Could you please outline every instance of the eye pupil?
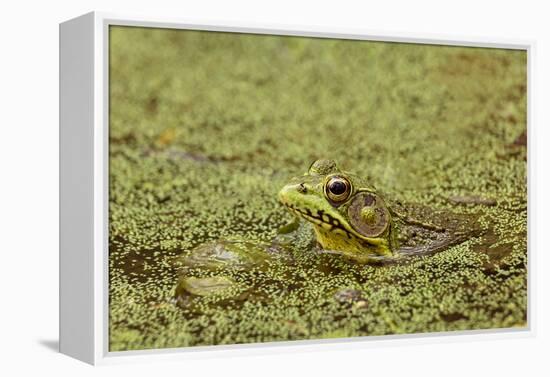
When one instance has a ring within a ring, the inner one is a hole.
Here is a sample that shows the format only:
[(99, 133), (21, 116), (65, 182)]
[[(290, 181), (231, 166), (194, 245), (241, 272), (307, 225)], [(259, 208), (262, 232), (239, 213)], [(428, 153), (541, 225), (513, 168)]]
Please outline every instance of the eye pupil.
[(344, 182), (337, 180), (339, 181), (334, 181), (330, 183), (329, 190), (335, 195), (340, 195), (346, 192), (347, 188), (346, 184)]
[(337, 205), (345, 202), (349, 197), (352, 191), (352, 187), (350, 182), (346, 178), (338, 176), (329, 177), (329, 179), (324, 188), (325, 195), (332, 205)]

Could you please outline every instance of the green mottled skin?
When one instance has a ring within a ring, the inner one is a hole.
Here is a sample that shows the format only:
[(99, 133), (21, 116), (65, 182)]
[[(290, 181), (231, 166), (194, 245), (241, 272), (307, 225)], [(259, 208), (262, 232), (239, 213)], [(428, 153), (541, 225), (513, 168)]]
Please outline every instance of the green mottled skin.
[[(350, 223), (348, 211), (353, 198), (359, 193), (370, 193), (382, 200), (375, 188), (368, 186), (364, 180), (353, 174), (342, 171), (333, 160), (319, 160), (314, 162), (307, 173), (302, 176), (292, 179), (290, 183), (284, 186), (279, 193), (279, 199), (290, 211), (313, 224), (318, 243), (326, 250), (333, 250), (341, 252), (356, 259), (367, 261), (373, 256), (392, 256), (397, 246), (392, 240), (393, 224), (391, 217), (387, 219), (386, 229), (379, 235), (372, 237), (363, 234)], [(351, 183), (352, 189), (351, 195), (343, 202), (338, 204), (331, 202), (326, 193), (326, 187), (328, 179), (333, 176), (344, 177)], [(365, 222), (372, 216), (365, 207), (360, 215)]]

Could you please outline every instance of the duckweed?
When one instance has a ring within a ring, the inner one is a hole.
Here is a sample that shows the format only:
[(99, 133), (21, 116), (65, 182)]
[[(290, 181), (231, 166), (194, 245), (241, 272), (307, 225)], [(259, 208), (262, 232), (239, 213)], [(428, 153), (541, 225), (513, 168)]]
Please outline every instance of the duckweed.
[[(526, 327), (527, 310), (526, 55), (524, 51), (222, 33), (127, 27), (110, 27), (109, 318), (110, 351), (227, 344), (497, 328)], [(360, 264), (315, 251), (311, 229), (302, 225), (297, 239), (276, 232), (293, 218), (277, 201), (277, 192), (291, 177), (306, 171), (311, 162), (321, 157), (337, 160), (343, 167), (360, 174), (395, 199), (457, 213), (477, 215), (481, 233), (464, 242), (435, 254), (384, 266)], [(234, 269), (213, 261), (214, 268), (183, 268), (177, 262), (189, 257), (196, 247), (232, 238), (260, 245), (274, 245), (264, 263)], [(189, 283), (214, 283), (224, 287), (213, 294), (193, 294), (193, 287), (182, 296), (175, 293), (180, 280)]]

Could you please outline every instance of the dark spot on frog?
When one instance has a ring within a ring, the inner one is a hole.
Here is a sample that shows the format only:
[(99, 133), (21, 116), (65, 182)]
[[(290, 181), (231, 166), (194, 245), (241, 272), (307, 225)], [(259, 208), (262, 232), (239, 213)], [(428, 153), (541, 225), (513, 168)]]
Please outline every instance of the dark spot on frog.
[(365, 196), (364, 205), (366, 206), (370, 206), (374, 205), (375, 201), (375, 198), (371, 195), (367, 195)]

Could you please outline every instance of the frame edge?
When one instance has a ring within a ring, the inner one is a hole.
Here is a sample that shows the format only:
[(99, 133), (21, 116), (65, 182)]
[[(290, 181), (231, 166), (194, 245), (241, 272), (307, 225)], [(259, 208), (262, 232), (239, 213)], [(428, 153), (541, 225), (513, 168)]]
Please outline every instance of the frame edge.
[[(147, 361), (164, 359), (175, 360), (203, 358), (202, 352), (206, 350), (206, 357), (239, 356), (254, 353), (256, 347), (259, 354), (294, 352), (298, 349), (321, 350), (326, 344), (315, 340), (310, 343), (291, 342), (282, 344), (267, 344), (257, 348), (258, 344), (226, 347), (212, 346), (195, 351), (184, 348), (118, 352), (113, 353), (108, 351), (108, 302), (103, 295), (108, 297), (107, 260), (108, 255), (106, 226), (108, 219), (107, 189), (108, 167), (105, 160), (108, 156), (108, 100), (103, 96), (108, 96), (108, 69), (104, 66), (108, 60), (108, 27), (112, 25), (121, 26), (151, 27), (244, 33), (286, 35), (408, 43), (524, 50), (528, 55), (528, 131), (532, 133), (532, 92), (533, 60), (536, 44), (534, 40), (516, 40), (488, 37), (459, 36), (418, 33), (379, 32), (366, 29), (348, 29), (306, 25), (256, 24), (250, 22), (191, 20), (172, 18), (142, 16), (104, 12), (91, 12), (76, 19), (67, 21), (63, 25), (87, 16), (93, 25), (89, 31), (95, 38), (92, 42), (92, 89), (91, 128), (93, 132), (89, 139), (93, 141), (91, 157), (93, 164), (91, 172), (94, 190), (91, 195), (93, 226), (93, 248), (86, 257), (94, 256), (88, 267), (93, 274), (92, 279), (93, 290), (89, 297), (93, 298), (90, 310), (93, 314), (92, 353), (90, 360), (70, 355), (91, 364), (112, 364)], [(532, 337), (536, 335), (533, 308), (533, 284), (530, 284), (527, 327), (519, 329), (493, 329), (479, 332), (471, 331), (464, 333), (442, 333), (446, 339), (440, 339), (438, 334), (423, 334), (416, 336), (389, 336), (386, 340), (404, 346), (411, 342), (432, 343), (445, 343), (461, 341)], [(367, 348), (384, 344), (386, 339), (355, 339), (345, 338), (342, 343), (350, 343), (349, 348)], [(332, 340), (329, 345), (347, 349), (348, 345)], [(531, 263), (534, 251), (528, 250)], [(534, 274), (531, 267), (529, 273)], [(62, 173), (60, 165), (60, 178)]]
[(93, 263), (94, 177), (94, 153), (93, 149), (94, 127), (94, 13), (89, 13), (77, 18), (61, 23), (59, 28), (59, 204), (59, 326), (60, 352), (90, 364), (95, 363), (94, 350), (94, 267)]

